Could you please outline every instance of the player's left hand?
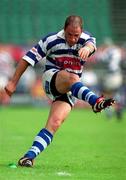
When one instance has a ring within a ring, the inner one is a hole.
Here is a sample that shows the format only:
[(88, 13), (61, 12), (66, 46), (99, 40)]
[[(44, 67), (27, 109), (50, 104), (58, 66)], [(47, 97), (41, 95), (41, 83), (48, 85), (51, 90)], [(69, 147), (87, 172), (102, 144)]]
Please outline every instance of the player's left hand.
[(78, 53), (82, 60), (83, 59), (85, 61), (86, 61), (90, 54), (90, 48), (86, 46), (82, 48), (78, 51)]

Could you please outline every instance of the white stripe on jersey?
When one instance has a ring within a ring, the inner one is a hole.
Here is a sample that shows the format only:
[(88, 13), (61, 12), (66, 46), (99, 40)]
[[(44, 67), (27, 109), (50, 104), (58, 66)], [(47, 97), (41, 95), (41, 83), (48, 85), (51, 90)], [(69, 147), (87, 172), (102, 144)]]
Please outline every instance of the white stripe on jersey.
[(59, 55), (52, 55), (51, 57), (55, 56), (53, 57), (57, 58), (62, 57), (66, 57), (67, 58), (68, 57), (75, 58), (80, 60), (80, 58), (74, 55), (70, 54), (61, 54)]
[(46, 41), (43, 42), (47, 45), (51, 42), (52, 42), (57, 39), (57, 33), (53, 35), (51, 35), (48, 37), (47, 37)]
[(29, 57), (25, 55), (24, 57), (23, 55), (23, 59), (33, 66), (35, 65), (35, 61), (34, 61)]
[(46, 54), (47, 50), (46, 49), (46, 42), (44, 45), (44, 43), (41, 39), (38, 43), (44, 53)]

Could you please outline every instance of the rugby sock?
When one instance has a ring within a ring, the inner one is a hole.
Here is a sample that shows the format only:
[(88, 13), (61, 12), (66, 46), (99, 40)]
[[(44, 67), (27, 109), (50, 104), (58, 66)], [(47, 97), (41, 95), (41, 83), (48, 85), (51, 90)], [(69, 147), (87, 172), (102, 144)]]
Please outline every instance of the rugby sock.
[(83, 100), (87, 102), (92, 106), (96, 103), (96, 101), (99, 97), (95, 95), (92, 91), (85, 86), (84, 85), (84, 84), (80, 82), (77, 82), (73, 84), (70, 90), (71, 90), (73, 96), (78, 98), (79, 99)]
[(41, 153), (39, 152), (41, 152), (45, 149), (46, 149), (47, 146), (51, 143), (53, 136), (48, 130), (44, 128), (44, 129), (41, 130), (35, 138), (31, 148), (29, 150), (24, 156), (25, 157), (29, 157), (27, 158), (33, 159)]

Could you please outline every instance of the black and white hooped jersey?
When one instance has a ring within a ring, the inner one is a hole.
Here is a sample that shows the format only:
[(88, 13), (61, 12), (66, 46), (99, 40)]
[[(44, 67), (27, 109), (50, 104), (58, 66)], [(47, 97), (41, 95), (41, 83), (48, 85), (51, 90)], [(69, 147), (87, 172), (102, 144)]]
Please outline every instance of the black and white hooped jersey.
[[(34, 47), (29, 50), (23, 58), (25, 60), (31, 64), (33, 66), (40, 61), (44, 59), (46, 59), (45, 64), (45, 71), (51, 69), (51, 68), (55, 68), (61, 70), (66, 70), (66, 71), (75, 73), (81, 76), (83, 68), (85, 61), (80, 58), (78, 54), (78, 52), (80, 48), (85, 46), (87, 44), (85, 43), (91, 42), (96, 48), (96, 45), (95, 38), (90, 35), (90, 34), (86, 32), (82, 32), (82, 33), (77, 43), (71, 47), (72, 46), (69, 46), (65, 39), (64, 32), (64, 30), (62, 30), (57, 33), (51, 34), (50, 34), (39, 41)], [(92, 54), (94, 53), (93, 51)]]

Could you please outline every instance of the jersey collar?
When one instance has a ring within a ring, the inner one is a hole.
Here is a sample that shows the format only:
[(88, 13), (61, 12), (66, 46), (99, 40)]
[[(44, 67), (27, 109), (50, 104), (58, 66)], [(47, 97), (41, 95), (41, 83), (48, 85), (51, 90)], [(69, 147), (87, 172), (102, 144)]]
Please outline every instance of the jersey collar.
[(57, 33), (57, 37), (61, 38), (65, 40), (65, 34), (63, 29)]
[[(63, 28), (62, 30), (57, 33), (57, 37), (61, 38), (65, 40), (65, 33)], [(83, 38), (83, 31), (80, 36), (80, 38)]]

